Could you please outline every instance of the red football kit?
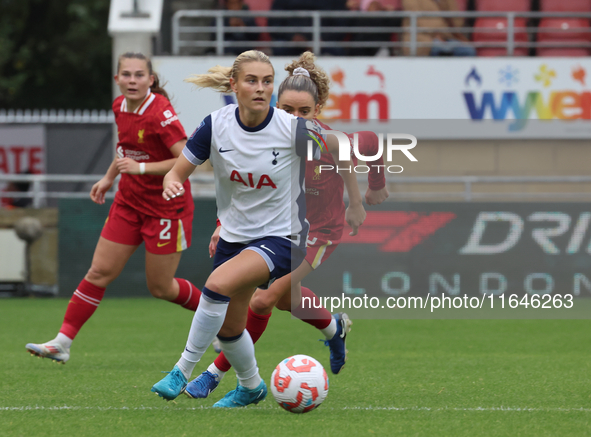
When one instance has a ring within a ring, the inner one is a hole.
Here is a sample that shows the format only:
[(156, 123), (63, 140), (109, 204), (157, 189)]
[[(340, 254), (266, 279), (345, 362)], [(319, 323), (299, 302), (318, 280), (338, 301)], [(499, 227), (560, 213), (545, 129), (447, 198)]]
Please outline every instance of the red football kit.
[[(315, 269), (328, 258), (340, 242), (344, 226), (344, 220), (346, 208), (343, 200), (344, 188), (344, 182), (341, 177), (336, 171), (336, 165), (330, 153), (323, 153), (320, 160), (306, 162), (306, 175), (305, 179), (306, 191), (306, 218), (310, 224), (308, 239), (306, 261)], [(378, 138), (372, 131), (358, 132), (359, 142), (359, 150), (361, 154), (371, 156), (376, 154), (378, 149)], [(385, 177), (383, 169), (379, 172), (379, 167), (370, 166), (370, 170), (368, 174), (369, 188), (373, 190), (382, 189), (385, 185)], [(332, 130), (329, 126), (319, 121), (315, 120), (324, 130)], [(333, 170), (324, 169), (320, 171), (320, 165), (333, 165)], [(383, 159), (379, 158), (373, 165), (383, 165)], [(347, 134), (352, 142), (353, 134)], [(353, 164), (356, 165), (356, 160), (353, 156)]]
[[(185, 195), (167, 201), (162, 198), (163, 175), (139, 175), (121, 174), (118, 190), (107, 220), (101, 234), (104, 238), (122, 244), (139, 245), (143, 240), (149, 253), (166, 254), (183, 250), (190, 246), (192, 230), (192, 218), (194, 207), (189, 180), (183, 184)], [(169, 148), (179, 141), (188, 138), (170, 102), (162, 95), (149, 92), (144, 101), (134, 112), (126, 112), (126, 102), (123, 96), (117, 97), (112, 105), (118, 130), (117, 156), (130, 158), (140, 163), (157, 162), (175, 158)]]

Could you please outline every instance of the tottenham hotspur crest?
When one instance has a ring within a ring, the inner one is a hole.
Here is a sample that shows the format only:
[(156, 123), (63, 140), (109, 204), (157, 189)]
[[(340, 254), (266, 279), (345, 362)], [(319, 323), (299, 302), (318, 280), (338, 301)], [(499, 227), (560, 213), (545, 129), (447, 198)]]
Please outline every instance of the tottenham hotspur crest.
[(279, 154), (279, 152), (276, 152), (274, 148), (273, 150), (273, 154), (274, 158), (272, 162), (273, 165), (276, 165), (278, 163), (277, 158), (277, 157)]

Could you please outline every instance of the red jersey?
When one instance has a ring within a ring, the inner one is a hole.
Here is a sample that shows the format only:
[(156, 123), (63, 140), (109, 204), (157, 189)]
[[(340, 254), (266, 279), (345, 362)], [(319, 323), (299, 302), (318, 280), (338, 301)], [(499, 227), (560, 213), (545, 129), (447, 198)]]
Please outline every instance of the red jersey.
[[(341, 233), (344, 225), (345, 205), (343, 200), (344, 188), (344, 181), (336, 171), (336, 165), (330, 153), (323, 153), (320, 160), (312, 161), (306, 161), (306, 173), (305, 177), (306, 195), (306, 218), (310, 224), (310, 232), (320, 229), (325, 229), (327, 233)], [(365, 155), (374, 155), (377, 151), (377, 136), (371, 132), (360, 132), (359, 137), (359, 148), (361, 153)], [(384, 167), (378, 172), (378, 168), (370, 166), (368, 177), (371, 190), (379, 190), (385, 186)], [(320, 165), (332, 165), (334, 170), (324, 170), (320, 172)], [(329, 126), (319, 121), (315, 120), (324, 130), (332, 130)], [(381, 158), (374, 165), (384, 164)], [(347, 134), (352, 140), (352, 134)]]
[[(112, 109), (114, 113), (118, 131), (117, 156), (130, 158), (140, 163), (157, 162), (175, 158), (169, 148), (179, 141), (188, 138), (171, 104), (164, 96), (151, 92), (137, 110), (133, 112), (126, 112), (126, 102), (123, 95), (115, 98)], [(162, 196), (164, 175), (138, 175), (122, 174), (114, 201), (125, 204), (147, 215), (172, 219), (177, 219), (193, 213), (194, 206), (189, 181), (184, 182), (185, 195), (166, 201)]]

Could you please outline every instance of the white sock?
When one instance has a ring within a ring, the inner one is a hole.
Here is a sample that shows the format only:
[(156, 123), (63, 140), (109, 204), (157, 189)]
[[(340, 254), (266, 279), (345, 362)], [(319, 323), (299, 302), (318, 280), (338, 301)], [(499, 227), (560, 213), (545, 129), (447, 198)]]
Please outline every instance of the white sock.
[(214, 362), (207, 368), (207, 371), (218, 377), (218, 381), (222, 381), (221, 380), (224, 376), (227, 373), (218, 369)]
[(55, 341), (57, 341), (66, 348), (68, 349), (71, 347), (73, 340), (68, 337), (62, 333), (60, 331), (55, 339)]
[(331, 322), (330, 323), (327, 327), (320, 330), (325, 336), (327, 340), (331, 340), (333, 338), (337, 331), (337, 326), (336, 319), (332, 318)]
[(254, 346), (250, 335), (246, 329), (238, 339), (228, 342), (220, 340), (223, 352), (230, 363), (234, 368), (240, 385), (250, 389), (254, 389), (258, 387), (262, 380), (259, 374), (255, 356)]
[(189, 379), (195, 366), (210, 345), (223, 324), (228, 306), (228, 301), (215, 300), (202, 293), (202, 296), (194, 316), (185, 349), (177, 365), (187, 379)]

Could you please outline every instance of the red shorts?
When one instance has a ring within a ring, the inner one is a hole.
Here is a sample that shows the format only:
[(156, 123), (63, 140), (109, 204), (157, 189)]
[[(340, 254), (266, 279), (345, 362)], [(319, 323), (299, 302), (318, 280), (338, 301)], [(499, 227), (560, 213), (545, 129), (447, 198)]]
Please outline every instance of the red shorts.
[(307, 252), (305, 260), (309, 263), (312, 268), (315, 269), (320, 266), (323, 262), (329, 258), (332, 253), (340, 243), (342, 233), (325, 233), (320, 230), (309, 231), (307, 242)]
[(158, 218), (144, 214), (126, 205), (113, 203), (101, 233), (102, 238), (121, 244), (137, 246), (144, 242), (148, 252), (161, 255), (179, 252), (188, 248), (191, 244), (192, 232), (192, 213), (180, 219)]

